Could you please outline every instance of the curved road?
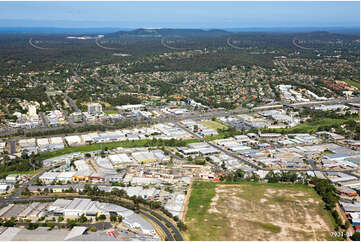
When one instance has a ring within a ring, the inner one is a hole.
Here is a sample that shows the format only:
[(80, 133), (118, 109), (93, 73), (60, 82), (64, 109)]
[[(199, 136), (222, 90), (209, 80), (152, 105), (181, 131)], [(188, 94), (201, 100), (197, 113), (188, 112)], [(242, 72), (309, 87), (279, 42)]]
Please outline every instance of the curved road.
[(145, 216), (153, 221), (158, 225), (161, 227), (161, 228), (165, 233), (167, 237), (168, 241), (174, 241), (174, 239), (171, 233), (166, 226), (157, 219), (154, 217), (150, 215), (149, 214), (142, 211), (139, 211), (139, 213)]
[(175, 234), (176, 236), (176, 240), (179, 241), (184, 241), (182, 234), (180, 233), (177, 227), (166, 218), (158, 213), (155, 212), (150, 209), (142, 207), (141, 209), (142, 209), (151, 213), (156, 214), (157, 218), (161, 219), (164, 222), (169, 225)]
[(98, 40), (99, 38), (96, 38), (95, 41), (96, 45), (101, 48), (103, 49), (110, 50), (120, 50), (117, 48), (106, 47), (102, 45), (98, 42)]
[(230, 39), (232, 38), (228, 38), (227, 41), (227, 45), (231, 47), (231, 48), (240, 49), (238, 50), (243, 50), (243, 49), (239, 47), (234, 45), (231, 43), (230, 44)]
[(164, 40), (166, 39), (162, 38), (161, 41), (161, 45), (166, 48), (173, 50), (187, 50), (184, 48), (179, 48), (170, 46), (167, 44), (166, 44)]
[(302, 45), (297, 44), (295, 37), (292, 41), (292, 44), (298, 48), (306, 50), (313, 50), (313, 48), (309, 48), (301, 46)]
[(33, 43), (32, 42), (32, 38), (29, 39), (29, 44), (33, 47), (37, 49), (44, 50), (50, 50), (54, 48), (46, 48), (38, 46)]

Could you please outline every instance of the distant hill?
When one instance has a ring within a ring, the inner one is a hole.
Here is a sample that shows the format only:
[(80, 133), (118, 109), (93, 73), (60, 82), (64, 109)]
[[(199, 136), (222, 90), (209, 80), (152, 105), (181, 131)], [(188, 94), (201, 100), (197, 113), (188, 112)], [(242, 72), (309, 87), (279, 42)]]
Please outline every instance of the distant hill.
[(217, 37), (229, 35), (232, 33), (224, 30), (212, 29), (213, 30), (192, 29), (168, 29), (164, 28), (160, 29), (146, 29), (140, 28), (142, 29), (138, 29), (130, 31), (119, 31), (114, 33), (106, 34), (105, 37), (110, 38), (118, 37), (128, 35), (126, 36), (158, 37), (207, 37), (205, 36), (212, 37)]
[(346, 34), (332, 33), (325, 31), (319, 31), (317, 32), (297, 33), (296, 32), (295, 36), (300, 37), (304, 40), (313, 40), (315, 39), (324, 41), (339, 40), (346, 40), (350, 41), (356, 39), (357, 39), (360, 37), (356, 34)]
[[(108, 33), (112, 33), (116, 31), (119, 31), (119, 28), (64, 28), (42, 27), (0, 27), (0, 32), (1, 34), (6, 33), (10, 33), (31, 34), (91, 34)], [(124, 30), (132, 30), (130, 29), (121, 29)]]

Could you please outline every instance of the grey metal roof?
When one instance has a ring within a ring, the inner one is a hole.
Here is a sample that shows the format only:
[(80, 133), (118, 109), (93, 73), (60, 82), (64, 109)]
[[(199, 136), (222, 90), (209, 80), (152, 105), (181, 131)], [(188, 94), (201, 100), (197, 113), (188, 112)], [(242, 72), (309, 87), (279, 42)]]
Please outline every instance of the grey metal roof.
[(154, 230), (153, 226), (148, 222), (140, 216), (139, 215), (134, 213), (134, 214), (131, 215), (126, 217), (123, 221), (126, 223), (131, 224), (134, 226), (139, 226), (141, 230)]

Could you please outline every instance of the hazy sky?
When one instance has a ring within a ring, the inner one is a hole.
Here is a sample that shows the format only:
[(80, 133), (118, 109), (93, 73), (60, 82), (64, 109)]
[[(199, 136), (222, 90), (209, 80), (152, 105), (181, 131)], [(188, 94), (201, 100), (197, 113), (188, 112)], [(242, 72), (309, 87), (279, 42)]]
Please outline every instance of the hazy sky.
[(215, 28), (246, 27), (293, 27), (297, 26), (308, 27), (330, 26), (351, 27), (359, 26), (360, 20), (360, 2), (355, 2), (0, 2), (0, 27), (80, 27), (84, 28), (101, 27), (135, 28), (142, 27), (188, 27)]

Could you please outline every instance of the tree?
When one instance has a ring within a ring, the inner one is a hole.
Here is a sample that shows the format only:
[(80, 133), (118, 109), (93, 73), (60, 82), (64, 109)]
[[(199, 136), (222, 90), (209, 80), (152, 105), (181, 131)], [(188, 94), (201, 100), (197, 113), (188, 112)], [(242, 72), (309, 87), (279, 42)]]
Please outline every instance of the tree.
[(77, 225), (77, 223), (76, 219), (67, 219), (66, 224), (68, 225), (65, 225), (69, 228), (72, 228)]
[(33, 230), (39, 227), (39, 224), (35, 223), (36, 224), (32, 223), (29, 223), (27, 227), (28, 230)]
[(78, 218), (78, 222), (80, 223), (84, 223), (88, 221), (85, 215), (83, 214)]
[(236, 172), (237, 178), (243, 179), (245, 175), (245, 172), (241, 169), (237, 169)]
[(89, 230), (92, 232), (96, 232), (97, 230), (98, 229), (94, 226), (91, 226)]
[(4, 224), (3, 222), (3, 226), (6, 227), (14, 227), (15, 226), (15, 222), (11, 220), (7, 220), (7, 222), (6, 220)]
[(112, 222), (116, 222), (117, 220), (117, 216), (113, 214), (111, 214), (110, 217), (110, 221)]
[(360, 232), (355, 232), (351, 237), (352, 240), (355, 241), (360, 241)]
[(123, 219), (123, 218), (120, 214), (117, 218), (119, 223), (121, 223)]
[(58, 217), (58, 222), (60, 222), (64, 221), (64, 218), (61, 216)]
[(96, 218), (99, 220), (105, 220), (106, 218), (107, 217), (103, 214), (100, 215)]
[(181, 221), (178, 221), (177, 224), (178, 228), (182, 231), (186, 231), (187, 230), (187, 226)]

